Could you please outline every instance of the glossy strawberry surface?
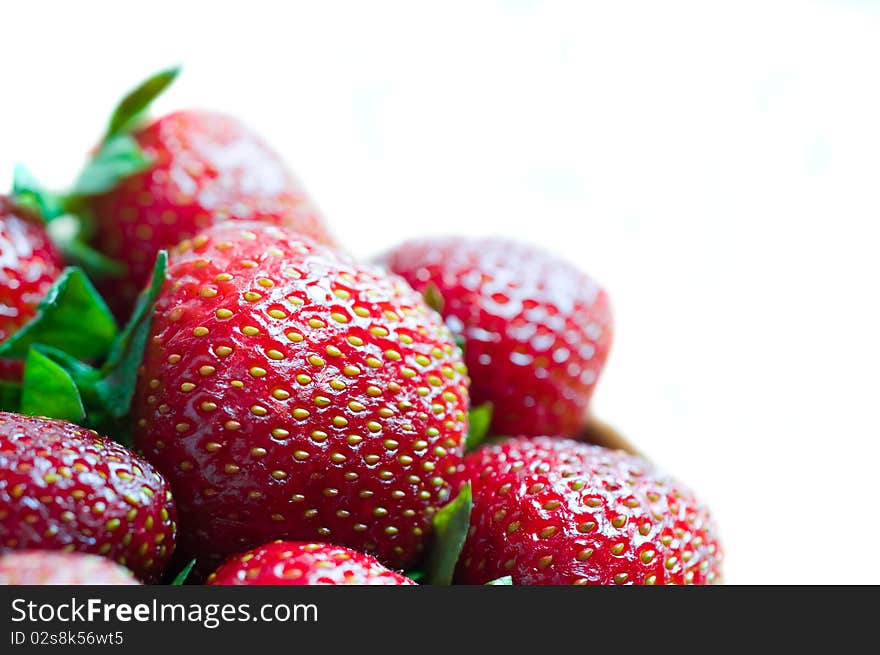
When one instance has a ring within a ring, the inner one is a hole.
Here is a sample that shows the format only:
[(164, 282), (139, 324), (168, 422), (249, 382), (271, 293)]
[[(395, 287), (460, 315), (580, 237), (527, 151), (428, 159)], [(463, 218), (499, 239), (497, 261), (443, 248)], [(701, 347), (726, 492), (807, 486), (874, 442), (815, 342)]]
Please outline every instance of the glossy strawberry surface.
[(416, 584), (407, 577), (388, 569), (372, 557), (347, 548), (321, 543), (287, 542), (279, 540), (238, 555), (232, 556), (208, 577), (207, 583), (211, 585), (411, 585)]
[(586, 423), (587, 409), (595, 385), (605, 363), (612, 340), (612, 318), (607, 295), (597, 283), (569, 263), (529, 245), (505, 239), (480, 239), (449, 237), (405, 241), (382, 258), (392, 271), (401, 275), (421, 293), (432, 287), (442, 295), (442, 312), (452, 332), (463, 339), (467, 365), (472, 379), (471, 396), (475, 406), (490, 401), (494, 406), (492, 429), (494, 434), (547, 434), (576, 436)]
[(139, 581), (124, 567), (104, 557), (84, 553), (32, 550), (7, 553), (0, 557), (0, 585), (139, 585)]
[(709, 584), (720, 580), (721, 553), (717, 531), (707, 509), (687, 489), (639, 457), (565, 439), (540, 437), (532, 439), (518, 438), (479, 449), (466, 457), (466, 474), (472, 483), (474, 504), (469, 535), (457, 569), (457, 580), (467, 584), (480, 584), (510, 574), (515, 584)]
[(254, 132), (232, 117), (206, 111), (181, 111), (167, 115), (136, 131), (132, 135), (153, 163), (149, 169), (122, 180), (116, 188), (91, 200), (90, 210), (96, 222), (94, 244), (103, 253), (127, 264), (129, 274), (125, 279), (104, 281), (103, 289), (115, 309), (129, 306), (147, 279), (158, 250), (171, 247), (208, 226), (227, 219), (260, 220), (287, 226), (322, 242), (330, 242), (330, 237), (319, 214), (299, 184), (276, 153)]
[(0, 343), (7, 338), (33, 317), (37, 306), (60, 273), (63, 267), (59, 254), (51, 242), (43, 225), (34, 217), (14, 206), (10, 199), (0, 196)]
[(147, 582), (159, 580), (175, 546), (175, 509), (167, 483), (152, 466), (121, 446), (90, 431), (65, 421), (0, 412), (0, 552), (23, 549), (75, 551), (99, 554), (115, 560)]
[(134, 402), (136, 444), (170, 479), (181, 515), (183, 552), (217, 563), (226, 556), (277, 539), (330, 541), (370, 553), (392, 567), (401, 568), (417, 559), (430, 536), (432, 514), (447, 501), (461, 463), (463, 437), (467, 430), (467, 376), (459, 351), (443, 322), (403, 280), (371, 267), (360, 265), (289, 231), (261, 224), (226, 223), (202, 233), (174, 254), (157, 305)]

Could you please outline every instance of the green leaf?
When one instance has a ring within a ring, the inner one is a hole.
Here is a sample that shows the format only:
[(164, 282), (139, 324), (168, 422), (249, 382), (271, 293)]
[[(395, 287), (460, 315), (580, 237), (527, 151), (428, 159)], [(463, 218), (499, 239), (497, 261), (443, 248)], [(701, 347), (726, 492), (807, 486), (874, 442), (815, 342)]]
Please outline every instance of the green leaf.
[(104, 139), (106, 141), (132, 128), (148, 108), (151, 103), (175, 80), (181, 70), (181, 66), (174, 66), (154, 74), (124, 96), (115, 109), (111, 117)]
[(487, 585), (510, 586), (514, 585), (513, 584), (512, 577), (508, 575), (490, 581), (484, 584)]
[(125, 134), (120, 134), (110, 138), (104, 142), (100, 149), (86, 165), (74, 185), (71, 196), (83, 196), (96, 195), (113, 189), (119, 181), (149, 168), (153, 163), (132, 136)]
[(454, 341), (459, 348), (464, 354), (466, 343), (464, 336), (460, 335), (454, 335)]
[[(141, 293), (129, 324), (110, 341), (104, 340), (101, 356), (106, 355), (103, 363), (98, 369), (79, 359), (71, 350), (56, 343), (40, 341), (32, 346), (31, 352), (35, 352), (67, 375), (78, 393), (84, 413), (82, 424), (112, 436), (123, 445), (129, 445), (128, 425), (124, 419), (128, 413), (137, 378), (137, 370), (141, 361), (157, 296), (164, 282), (167, 263), (167, 253), (161, 250), (157, 257), (150, 285)], [(35, 397), (42, 391), (36, 380), (25, 377), (22, 395), (31, 394)], [(58, 416), (47, 412), (56, 410), (52, 409), (44, 413), (50, 416)]]
[(37, 308), (37, 315), (22, 328), (0, 345), (0, 356), (15, 359), (25, 357), (31, 345), (38, 343), (55, 347), (75, 357), (86, 360), (102, 357), (113, 342), (118, 330), (114, 319), (106, 304), (81, 269), (70, 267), (63, 271)]
[(472, 450), (479, 446), (484, 440), (488, 432), (491, 422), (493, 410), (492, 404), (487, 402), (476, 407), (472, 407), (469, 411), (469, 431), (466, 440), (466, 451)]
[(12, 192), (15, 203), (19, 206), (48, 222), (65, 213), (63, 195), (50, 192), (43, 188), (33, 175), (22, 164), (17, 164), (14, 169), (13, 188)]
[(428, 561), (427, 572), (429, 582), (433, 585), (447, 585), (451, 584), (456, 565), (465, 542), (470, 524), (470, 517), (473, 505), (471, 488), (469, 482), (464, 485), (456, 498), (438, 511), (433, 518), (434, 544)]
[(422, 571), (410, 571), (403, 574), (415, 582), (419, 582), (425, 578), (425, 573)]
[(0, 380), (0, 410), (16, 412), (20, 411), (21, 393), (21, 385), (15, 382), (4, 380)]
[(74, 238), (58, 244), (63, 251), (67, 260), (85, 270), (89, 276), (94, 278), (111, 277), (122, 277), (126, 271), (125, 264), (110, 258), (96, 250), (79, 238)]
[(32, 348), (44, 355), (65, 370), (75, 384), (81, 399), (85, 412), (85, 418), (79, 423), (106, 435), (112, 435), (114, 439), (123, 445), (130, 446), (130, 440), (124, 425), (108, 412), (107, 408), (108, 402), (104, 395), (101, 370), (85, 363), (55, 348), (38, 344)]
[(123, 276), (126, 271), (125, 265), (97, 251), (88, 243), (92, 236), (95, 222), (87, 203), (81, 197), (69, 196), (65, 198), (67, 214), (56, 219), (48, 227), (50, 238), (63, 253), (66, 261), (73, 265), (83, 268), (91, 279)]
[(72, 378), (80, 390), (87, 407), (94, 406), (99, 399), (94, 393), (94, 388), (101, 375), (100, 370), (56, 348), (37, 343), (31, 348), (38, 351), (62, 367)]
[(102, 378), (99, 382), (98, 392), (104, 402), (104, 406), (110, 415), (116, 418), (124, 417), (129, 410), (137, 379), (137, 370), (141, 362), (156, 301), (165, 279), (168, 258), (167, 251), (161, 250), (157, 255), (150, 283), (140, 294), (131, 318), (111, 347), (105, 363), (102, 367)]
[(182, 586), (185, 582), (193, 568), (196, 563), (196, 559), (192, 559), (184, 568), (172, 581), (170, 584), (172, 586)]
[(35, 349), (31, 349), (28, 354), (25, 365), (20, 407), (20, 413), (37, 416), (46, 416), (78, 422), (84, 418), (85, 412), (77, 387), (70, 375), (59, 365)]

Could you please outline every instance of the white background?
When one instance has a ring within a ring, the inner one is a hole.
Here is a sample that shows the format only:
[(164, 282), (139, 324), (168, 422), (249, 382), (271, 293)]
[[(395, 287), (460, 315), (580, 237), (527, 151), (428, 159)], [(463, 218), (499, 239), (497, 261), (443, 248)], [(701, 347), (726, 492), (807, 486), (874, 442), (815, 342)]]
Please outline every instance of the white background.
[(726, 578), (735, 583), (880, 583), (874, 548), (880, 535), (880, 484), (878, 262), (880, 196), (880, 2), (627, 2), (540, 2), (394, 3), (190, 3), (155, 1), (148, 3), (45, 2), (5, 3), (0, 11), (0, 176), (21, 160), (52, 185), (70, 181), (118, 95), (154, 69), (180, 61), (186, 72), (157, 109), (197, 106), (234, 112), (259, 128), (287, 158), (321, 205), (343, 243), (365, 257), (409, 236), (437, 232), (503, 233), (545, 245), (569, 257), (606, 284), (616, 307), (617, 340), (594, 406), (658, 462), (696, 488), (715, 510), (727, 549)]

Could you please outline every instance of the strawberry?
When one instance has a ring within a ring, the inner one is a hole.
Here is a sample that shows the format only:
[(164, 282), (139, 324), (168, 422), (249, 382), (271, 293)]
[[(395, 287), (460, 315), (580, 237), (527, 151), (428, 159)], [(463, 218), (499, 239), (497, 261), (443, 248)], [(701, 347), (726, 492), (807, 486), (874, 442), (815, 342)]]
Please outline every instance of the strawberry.
[(278, 538), (329, 541), (369, 553), (396, 569), (416, 560), (429, 538), (432, 514), (447, 501), (461, 461), (468, 406), (466, 369), (450, 332), (417, 294), (398, 277), (358, 264), (305, 238), (274, 226), (226, 222), (184, 242), (172, 256), (157, 304), (133, 403), (136, 444), (170, 479), (181, 516), (183, 553), (204, 565)]
[(0, 552), (15, 549), (39, 549), (88, 552), (107, 556), (132, 570), (137, 577), (149, 582), (159, 579), (175, 545), (175, 510), (167, 483), (152, 466), (121, 446), (69, 422), (0, 412)]
[(0, 556), (0, 585), (136, 585), (140, 584), (126, 568), (106, 558), (95, 555), (82, 553), (32, 550), (13, 552)]
[(492, 403), (494, 408), (491, 431), (495, 434), (556, 434), (574, 437), (585, 425), (589, 400), (606, 359), (612, 339), (612, 317), (606, 293), (594, 281), (573, 266), (531, 246), (503, 239), (472, 239), (451, 237), (414, 240), (399, 245), (383, 257), (388, 267), (405, 278), (417, 290), (434, 299), (452, 332), (464, 342), (466, 361), (472, 379), (471, 396), (474, 404)]
[[(43, 225), (36, 216), (16, 205), (10, 198), (0, 196), (0, 342), (4, 341), (35, 315), (37, 306), (60, 273), (63, 267), (58, 253), (50, 240)], [(20, 377), (20, 371), (16, 371), (11, 377)]]
[(375, 558), (343, 547), (319, 543), (290, 542), (278, 540), (247, 552), (230, 557), (213, 573), (208, 577), (207, 584), (212, 585), (415, 585), (412, 580), (383, 566)]
[(466, 584), (480, 584), (510, 574), (515, 584), (705, 584), (719, 581), (721, 554), (716, 530), (708, 512), (689, 491), (636, 456), (566, 439), (540, 437), (532, 439), (518, 438), (479, 449), (465, 457), (465, 474), (472, 483), (474, 501), (469, 533), (457, 567), (457, 580)]
[(325, 243), (331, 240), (319, 214), (279, 156), (256, 133), (231, 116), (205, 111), (177, 111), (142, 126), (137, 120), (151, 100), (173, 80), (178, 71), (165, 71), (143, 83), (120, 103), (101, 146), (83, 172), (73, 192), (75, 211), (89, 220), (92, 246), (109, 258), (123, 262), (128, 272), (122, 279), (106, 278), (101, 285), (112, 307), (118, 312), (129, 309), (136, 295), (146, 281), (158, 251), (193, 236), (203, 228), (226, 219), (262, 220), (290, 227)]

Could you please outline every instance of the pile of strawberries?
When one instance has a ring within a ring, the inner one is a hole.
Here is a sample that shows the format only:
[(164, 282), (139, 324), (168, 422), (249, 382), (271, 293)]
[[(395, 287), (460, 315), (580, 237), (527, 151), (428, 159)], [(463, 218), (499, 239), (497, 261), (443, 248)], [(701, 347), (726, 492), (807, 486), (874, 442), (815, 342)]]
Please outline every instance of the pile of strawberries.
[(575, 267), (527, 244), (505, 239), (427, 238), (401, 243), (370, 264), (348, 256), (283, 161), (260, 137), (231, 117), (206, 111), (180, 111), (150, 121), (147, 107), (177, 76), (175, 68), (151, 77), (122, 100), (76, 181), (63, 193), (47, 191), (25, 169), (17, 169), (12, 193), (0, 199), (0, 578), (4, 584), (94, 583), (325, 584), (704, 584), (720, 581), (721, 550), (709, 511), (688, 490), (637, 454), (590, 444), (600, 434), (588, 420), (589, 401), (612, 344), (612, 318), (606, 291)]

